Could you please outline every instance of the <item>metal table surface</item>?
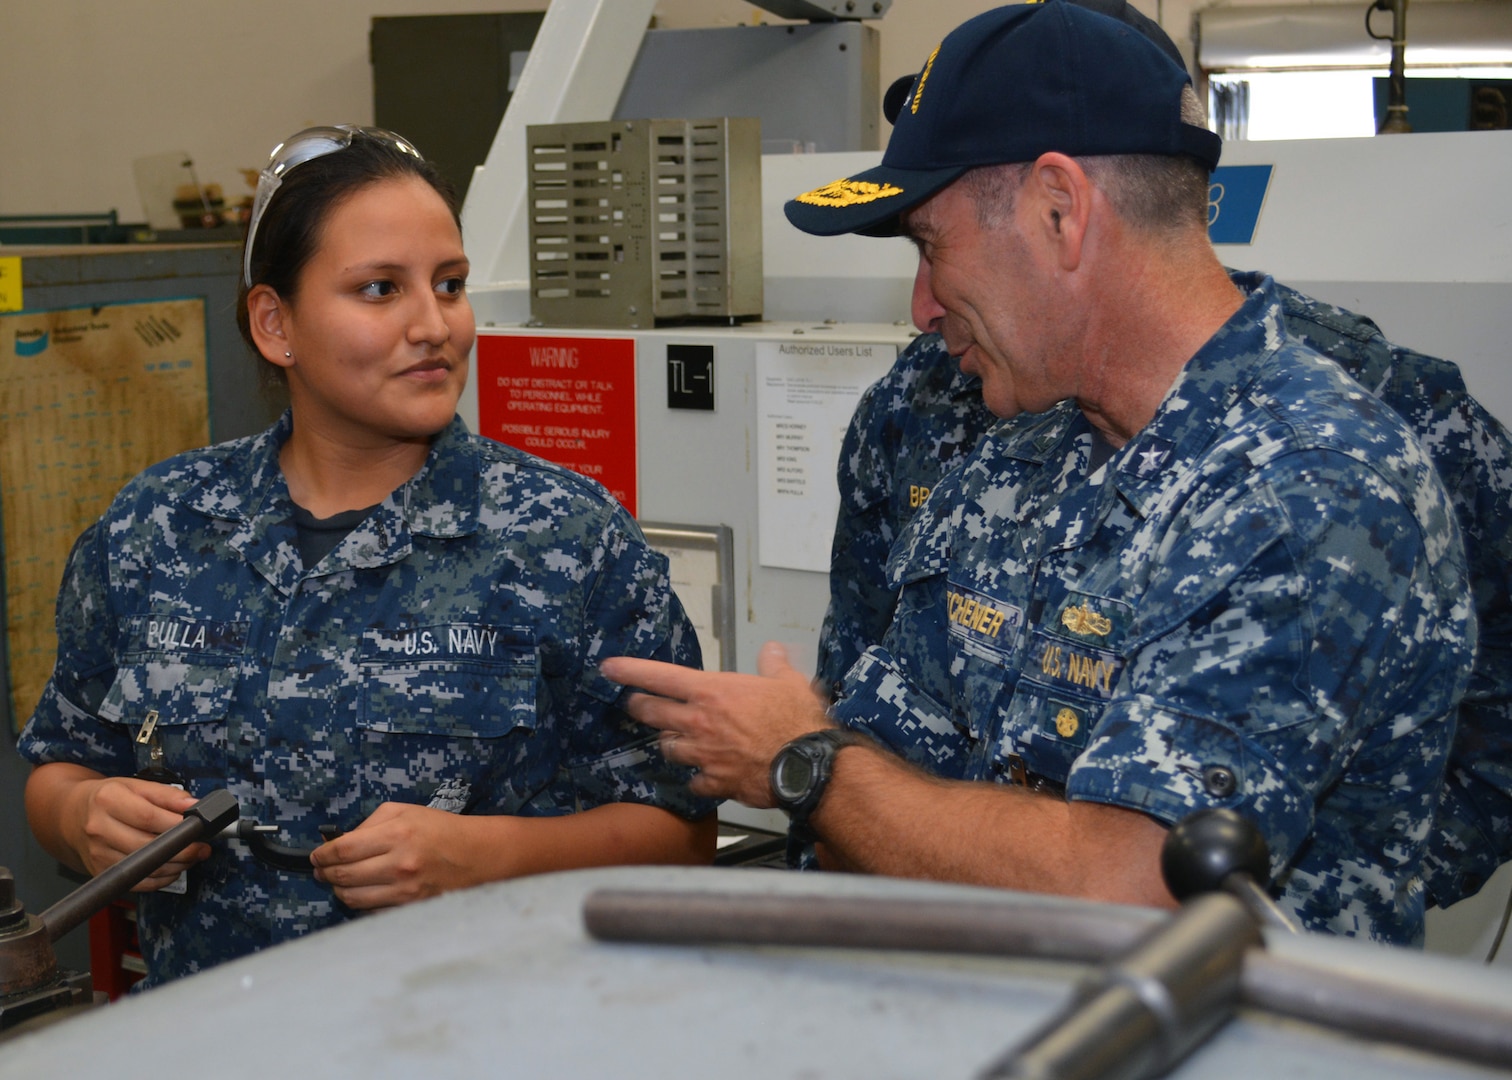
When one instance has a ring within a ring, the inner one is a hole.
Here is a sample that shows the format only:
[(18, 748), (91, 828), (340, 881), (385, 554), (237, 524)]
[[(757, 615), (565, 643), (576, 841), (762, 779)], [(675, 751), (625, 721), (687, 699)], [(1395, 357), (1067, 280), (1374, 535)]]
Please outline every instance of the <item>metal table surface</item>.
[[(1069, 964), (907, 953), (804, 948), (615, 944), (592, 940), (583, 929), (581, 902), (595, 888), (658, 888), (764, 894), (989, 900), (1008, 905), (1027, 901), (1015, 893), (894, 880), (762, 870), (622, 868), (549, 875), (480, 887), (354, 921), (0, 1043), (0, 1080), (66, 1075), (154, 1078), (166, 1073), (264, 1080), (282, 1075), (367, 1078), (437, 1076), (804, 1078), (971, 1077), (1056, 1008), (1085, 969)], [(1490, 1075), (1489, 1071), (1333, 1034), (1312, 1026), (1246, 1010), (1171, 1075), (1177, 1079), (1264, 1077), (1394, 1080)], [(1271, 938), (1271, 951), (1375, 978), (1401, 981), (1482, 1003), (1512, 1008), (1512, 978), (1460, 961), (1339, 940)], [(1151, 922), (1150, 911), (1092, 904), (1109, 918)]]

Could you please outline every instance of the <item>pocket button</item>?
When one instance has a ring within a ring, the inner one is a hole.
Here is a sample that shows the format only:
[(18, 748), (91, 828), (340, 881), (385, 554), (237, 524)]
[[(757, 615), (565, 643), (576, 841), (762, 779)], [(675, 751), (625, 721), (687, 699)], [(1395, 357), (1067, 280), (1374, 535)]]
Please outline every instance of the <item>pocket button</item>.
[(1202, 774), (1204, 785), (1208, 793), (1216, 798), (1227, 798), (1233, 794), (1237, 787), (1237, 779), (1233, 771), (1225, 766), (1213, 765), (1204, 769)]

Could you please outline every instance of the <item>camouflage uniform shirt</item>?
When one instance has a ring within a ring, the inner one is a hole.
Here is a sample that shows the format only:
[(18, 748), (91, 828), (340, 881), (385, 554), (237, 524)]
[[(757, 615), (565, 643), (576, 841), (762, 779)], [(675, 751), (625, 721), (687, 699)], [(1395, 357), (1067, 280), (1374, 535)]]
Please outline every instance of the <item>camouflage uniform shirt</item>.
[[(1455, 364), (1392, 344), (1371, 320), (1277, 284), (1288, 333), (1331, 358), (1404, 418), (1431, 456), (1454, 505), (1466, 550), (1479, 625), (1479, 643), (1472, 677), (1462, 704), (1427, 860), (1429, 893), (1443, 907), (1475, 893), (1495, 869), (1512, 856), (1512, 441), (1505, 428), (1470, 395)], [(867, 646), (882, 641), (897, 597), (886, 581), (886, 556), (928, 491), (967, 457), (979, 435), (996, 421), (980, 398), (980, 379), (962, 374), (937, 335), (923, 335), (902, 354), (894, 368), (866, 393), (851, 422), (837, 472), (841, 498), (830, 575), (831, 599), (821, 638), (819, 676), (834, 687)], [(1262, 275), (1235, 271), (1233, 281), (1247, 292), (1257, 287)]]
[[(73, 762), (109, 775), (133, 775), (149, 764), (149, 747), (133, 738), (152, 714), (164, 764), (198, 797), (223, 786), (238, 798), (242, 816), (279, 827), (278, 841), (305, 849), (321, 843), (320, 824), (352, 830), (385, 801), (423, 804), (459, 813), (556, 815), (615, 801), (649, 803), (691, 818), (714, 809), (685, 790), (686, 774), (663, 763), (652, 740), (617, 707), (622, 689), (597, 673), (599, 658), (624, 654), (697, 665), (697, 639), (669, 585), (667, 561), (647, 546), (633, 520), (595, 483), (513, 449), (469, 434), (459, 419), (438, 437), (422, 470), (388, 497), (313, 568), (300, 564), (290, 498), (276, 456), (292, 421), (288, 416), (262, 435), (175, 457), (137, 476), (75, 544), (58, 602), (58, 664), (20, 743), (31, 762)], [(157, 892), (141, 896), (139, 927), (152, 985), (351, 917), (326, 885), (260, 864), (241, 841), (222, 839), (209, 860), (191, 869), (186, 895)]]
[[(1499, 865), (1512, 857), (1512, 436), (1469, 392), (1455, 364), (1390, 343), (1371, 320), (1288, 289), (1280, 288), (1288, 332), (1342, 365), (1351, 376), (1402, 416), (1429, 453), (1454, 506), (1465, 546), (1479, 628), (1478, 646), (1470, 683), (1458, 711), (1458, 725), (1427, 857), (1427, 883), (1431, 899), (1443, 908), (1478, 891)], [(1257, 287), (1262, 275), (1233, 273), (1233, 281), (1246, 290)]]
[(1255, 820), (1270, 843), (1278, 897), (1309, 927), (1405, 943), (1420, 938), (1423, 912), (1422, 859), (1476, 632), (1458, 527), (1430, 460), (1399, 418), (1331, 363), (1287, 337), (1279, 300), (1268, 279), (1187, 365), (1151, 421), (1099, 469), (1089, 470), (1093, 432), (1073, 403), (995, 428), (963, 467), (945, 477), (895, 547), (887, 572), (900, 593), (892, 627), (848, 674), (834, 713), (937, 774), (958, 779), (1038, 782), (1080, 799), (1128, 807), (1170, 824), (1200, 807), (1228, 806)]
[(982, 403), (980, 377), (963, 373), (938, 334), (920, 334), (900, 355), (893, 368), (863, 394), (843, 439), (837, 477), (841, 503), (835, 527), (829, 582), (831, 597), (819, 640), (817, 676), (827, 687), (838, 688), (847, 670), (867, 647), (880, 641), (891, 620), (895, 595), (886, 582), (886, 563), (893, 543), (940, 478), (962, 461), (996, 419)]

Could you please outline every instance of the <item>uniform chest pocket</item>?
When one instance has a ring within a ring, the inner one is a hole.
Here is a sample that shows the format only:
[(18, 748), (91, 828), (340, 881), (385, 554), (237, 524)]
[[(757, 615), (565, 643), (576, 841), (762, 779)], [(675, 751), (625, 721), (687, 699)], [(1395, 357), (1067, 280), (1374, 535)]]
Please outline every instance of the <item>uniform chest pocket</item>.
[(1103, 703), (1094, 699), (1068, 694), (1024, 678), (1018, 685), (1017, 691), (1008, 705), (997, 751), (999, 759), (1027, 772), (1031, 777), (1058, 787), (1063, 786), (1075, 761), (1085, 749), (1103, 710)]
[(390, 631), (369, 630), (365, 635), (359, 669), (360, 682), (359, 725), (368, 730), (395, 733), (434, 733), (466, 738), (495, 738), (519, 727), (534, 728), (536, 719), (536, 685), (541, 665), (533, 637), (527, 628), (451, 624)]
[[(1022, 677), (1009, 708), (1002, 741), (1002, 753), (1017, 755), (1029, 773), (1063, 784), (1071, 766), (1087, 744), (1119, 682), (1126, 660), (1116, 646), (1121, 643), (1119, 634), (1107, 643), (1115, 648), (1103, 647), (1098, 635), (1057, 633), (1038, 628), (1029, 638)], [(1065, 609), (1086, 617), (1090, 608), (1069, 608)], [(1073, 620), (1066, 625), (1080, 629)]]
[(982, 733), (993, 742), (991, 753), (1006, 769), (1057, 785), (1064, 783), (1073, 763), (1083, 753), (1107, 705), (1117, 691), (1126, 662), (1125, 651), (1133, 608), (1119, 598), (1063, 588), (1059, 575), (1041, 570), (1038, 593), (1027, 605), (1039, 618), (1024, 627), (1020, 646), (1007, 670), (999, 670), (997, 686), (981, 660), (963, 656), (959, 678), (975, 693), (976, 710), (992, 718), (998, 730)]
[(515, 809), (552, 776), (557, 765), (547, 740), (536, 738), (540, 660), (534, 639), (528, 628), (457, 624), (444, 624), (393, 631), (372, 629), (365, 633), (359, 667), (358, 727), (362, 729), (364, 766), (363, 805), (369, 814), (382, 801), (416, 802), (452, 811), (478, 809), (506, 811)]
[[(125, 726), (133, 733), (139, 769), (162, 766), (186, 780), (199, 777), (219, 777), (224, 774), (226, 725), (236, 697), (248, 635), (247, 622), (215, 622), (174, 615), (143, 615), (125, 619), (117, 673), (98, 710), (102, 719)], [(134, 738), (150, 722), (145, 739)], [(159, 759), (151, 757), (153, 750), (161, 751)]]

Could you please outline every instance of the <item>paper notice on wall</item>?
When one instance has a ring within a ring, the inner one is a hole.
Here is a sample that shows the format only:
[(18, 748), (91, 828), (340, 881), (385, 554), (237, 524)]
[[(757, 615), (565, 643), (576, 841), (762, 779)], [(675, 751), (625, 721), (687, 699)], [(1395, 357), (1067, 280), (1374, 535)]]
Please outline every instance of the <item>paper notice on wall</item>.
[(196, 298), (0, 314), (0, 517), (3, 521), (7, 645), (12, 719), (18, 727), (28, 718), (51, 672), (56, 648), (54, 607), (65, 562), (74, 539), (99, 516), (122, 485), (146, 466), (209, 441), (204, 300)]
[(765, 566), (827, 572), (839, 499), (835, 476), (843, 435), (863, 391), (890, 368), (898, 355), (895, 345), (806, 340), (758, 343), (756, 360), (759, 445), (758, 474), (759, 562)]

